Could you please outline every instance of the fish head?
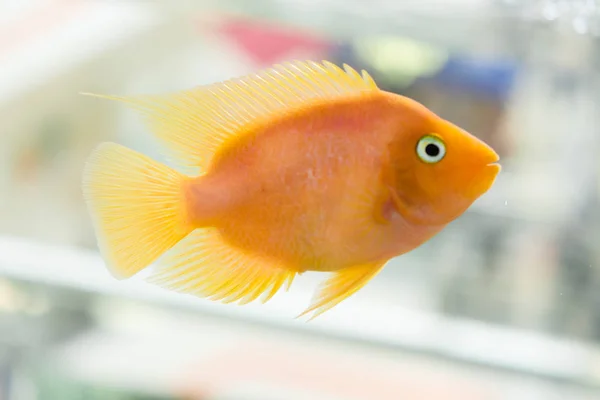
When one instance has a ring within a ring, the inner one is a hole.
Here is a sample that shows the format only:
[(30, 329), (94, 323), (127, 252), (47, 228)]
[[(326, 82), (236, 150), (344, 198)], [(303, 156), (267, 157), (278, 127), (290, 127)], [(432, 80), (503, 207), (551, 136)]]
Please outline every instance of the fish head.
[(404, 101), (404, 106), (413, 107), (419, 116), (410, 123), (399, 123), (396, 134), (390, 146), (390, 159), (393, 178), (390, 187), (393, 192), (398, 213), (409, 221), (425, 224), (445, 225), (455, 219), (467, 210), (473, 202), (490, 189), (501, 169), (498, 154), (488, 145), (468, 132), (428, 111), (424, 113), (423, 106)]

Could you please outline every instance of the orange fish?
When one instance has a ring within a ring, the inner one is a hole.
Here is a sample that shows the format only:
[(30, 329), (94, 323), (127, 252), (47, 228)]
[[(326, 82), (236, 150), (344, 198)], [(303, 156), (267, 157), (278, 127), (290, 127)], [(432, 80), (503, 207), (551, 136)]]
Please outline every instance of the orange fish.
[(84, 172), (83, 189), (103, 257), (115, 278), (128, 278), (156, 262), (156, 268), (149, 281), (172, 290), (226, 302), (248, 303), (263, 295), (263, 303), (304, 271), (331, 272), (306, 312), (316, 317), (362, 288), (383, 269), (388, 260), (418, 247), (463, 213), (479, 197), (490, 188), (500, 170), (497, 154), (488, 145), (410, 99), (380, 90), (365, 70), (361, 75), (344, 64), (344, 70), (328, 62), (307, 62), (290, 62), (240, 78), (167, 95), (130, 97), (93, 95), (127, 103), (143, 113), (157, 137), (181, 167), (180, 172), (119, 144), (103, 143), (92, 153)]

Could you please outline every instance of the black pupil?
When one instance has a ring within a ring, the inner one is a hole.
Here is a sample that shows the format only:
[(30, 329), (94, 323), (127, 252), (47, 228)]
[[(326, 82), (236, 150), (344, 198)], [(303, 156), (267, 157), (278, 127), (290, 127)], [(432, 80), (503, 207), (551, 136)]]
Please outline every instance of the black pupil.
[(438, 146), (435, 144), (431, 144), (431, 143), (426, 145), (425, 150), (426, 154), (431, 157), (435, 157), (439, 155), (440, 154), (440, 150)]

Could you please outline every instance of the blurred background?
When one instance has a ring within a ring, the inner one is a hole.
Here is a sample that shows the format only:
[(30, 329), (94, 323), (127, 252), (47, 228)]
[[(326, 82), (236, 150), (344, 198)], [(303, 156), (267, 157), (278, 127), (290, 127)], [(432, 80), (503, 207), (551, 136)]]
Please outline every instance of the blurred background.
[[(600, 398), (600, 163), (600, 2), (596, 0), (63, 0), (0, 0), (0, 400), (191, 400), (451, 400), (588, 400)], [(292, 319), (307, 305), (321, 276), (303, 276), (288, 293), (278, 294), (268, 305), (226, 306), (161, 290), (137, 280), (119, 282), (110, 278), (96, 252), (95, 239), (81, 196), (80, 179), (84, 160), (99, 141), (114, 140), (160, 159), (160, 152), (137, 114), (122, 105), (77, 95), (81, 91), (114, 94), (162, 93), (226, 79), (290, 59), (324, 59), (369, 70), (381, 88), (412, 97), (491, 144), (502, 156), (503, 171), (494, 187), (469, 212), (424, 246), (396, 260), (364, 289), (310, 324)]]

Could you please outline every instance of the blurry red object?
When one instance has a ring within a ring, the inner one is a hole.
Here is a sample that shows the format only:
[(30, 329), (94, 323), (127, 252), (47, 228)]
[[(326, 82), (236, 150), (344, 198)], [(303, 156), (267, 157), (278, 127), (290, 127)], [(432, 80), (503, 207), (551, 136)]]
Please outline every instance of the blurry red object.
[[(186, 400), (209, 400), (226, 396), (236, 387), (242, 390), (248, 384), (258, 384), (264, 387), (278, 388), (279, 392), (286, 391), (290, 393), (303, 389), (314, 394), (312, 398), (334, 398), (360, 400), (436, 399), (453, 400), (498, 400), (497, 393), (479, 382), (449, 374), (405, 363), (350, 355), (307, 346), (303, 348), (297, 343), (284, 343), (277, 344), (272, 342), (245, 343), (223, 350), (187, 369), (181, 381), (175, 383), (177, 395)], [(244, 398), (239, 394), (235, 398)]]
[(40, 6), (34, 6), (18, 19), (6, 25), (0, 25), (0, 59), (8, 57), (10, 52), (22, 46), (26, 46), (29, 42), (40, 38), (57, 28), (66, 22), (77, 17), (77, 13), (85, 5), (85, 1), (79, 0), (55, 0), (40, 2)]
[(320, 54), (327, 53), (334, 45), (326, 39), (305, 31), (283, 27), (261, 21), (235, 18), (227, 18), (216, 26), (216, 32), (232, 40), (254, 62), (260, 66), (274, 64), (285, 58), (292, 53), (301, 53)]

